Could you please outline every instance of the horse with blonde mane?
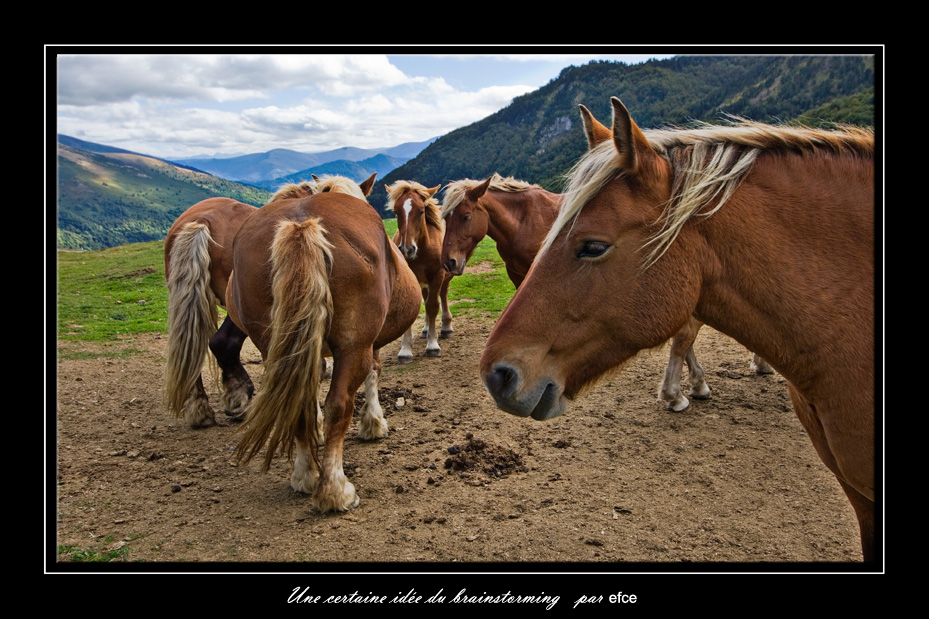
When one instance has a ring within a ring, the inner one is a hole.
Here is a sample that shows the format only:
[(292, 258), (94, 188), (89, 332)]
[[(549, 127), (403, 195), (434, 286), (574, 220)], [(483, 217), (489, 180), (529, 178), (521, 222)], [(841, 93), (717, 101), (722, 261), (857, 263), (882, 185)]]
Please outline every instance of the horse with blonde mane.
[[(590, 384), (637, 353), (665, 342), (694, 316), (765, 358), (787, 381), (794, 408), (822, 461), (837, 478), (857, 515), (864, 561), (875, 560), (874, 237), (874, 133), (856, 128), (834, 131), (769, 126), (746, 122), (727, 127), (642, 132), (619, 100), (613, 97), (612, 138), (593, 147), (576, 165), (562, 209), (530, 272), (493, 328), (479, 363), (484, 383), (499, 408), (515, 415), (546, 419), (559, 415)], [(551, 324), (572, 324), (572, 329), (552, 329)]]
[[(452, 182), (446, 187), (441, 214), (447, 225), (442, 251), (442, 264), (448, 272), (460, 276), (478, 244), (486, 235), (494, 240), (511, 282), (519, 288), (558, 214), (563, 195), (549, 192), (539, 186), (496, 174), (483, 181), (467, 179)], [(702, 323), (694, 319), (672, 338), (668, 363), (658, 397), (667, 403), (668, 408), (679, 413), (691, 404), (681, 389), (683, 363), (688, 363), (691, 398), (709, 399), (711, 391), (705, 380), (705, 373), (692, 348)], [(589, 143), (593, 145), (611, 137), (610, 130), (597, 122), (588, 136)], [(756, 355), (752, 368), (759, 373), (770, 373), (770, 367)]]
[[(427, 340), (425, 355), (429, 357), (440, 356), (441, 351), (438, 339), (450, 337), (454, 333), (451, 325), (452, 319), (447, 300), (449, 286), (452, 276), (444, 270), (440, 259), (444, 232), (444, 223), (439, 215), (440, 209), (434, 196), (441, 186), (428, 188), (418, 182), (401, 180), (387, 187), (388, 197), (386, 208), (395, 212), (398, 227), (393, 239), (420, 283), (425, 307), (425, 322), (422, 334)], [(412, 359), (412, 328), (403, 337), (398, 357), (398, 363), (411, 363)], [(442, 315), (441, 332), (436, 330), (436, 320), (441, 305)]]
[[(358, 434), (363, 440), (384, 437), (389, 430), (378, 400), (377, 382), (381, 367), (379, 349), (402, 335), (418, 316), (421, 299), (419, 284), (400, 252), (386, 234), (381, 217), (366, 201), (341, 193), (319, 193), (303, 198), (278, 200), (265, 206), (242, 224), (233, 245), (233, 274), (227, 287), (228, 315), (251, 338), (263, 357), (265, 368), (261, 386), (251, 404), (236, 451), (237, 460), (244, 464), (265, 449), (262, 470), (266, 471), (279, 449), (295, 460), (290, 484), (296, 491), (310, 494), (313, 505), (321, 511), (346, 511), (360, 502), (352, 483), (344, 475), (342, 455), (345, 435), (353, 416), (355, 391), (365, 384), (365, 401)], [(321, 359), (325, 356), (333, 357), (332, 377), (321, 415), (319, 409)]]
[(478, 244), (485, 236), (490, 236), (496, 243), (497, 250), (514, 285), (519, 288), (558, 213), (562, 196), (548, 191), (539, 186), (509, 177), (505, 178), (496, 173), (484, 181), (467, 179), (452, 182), (446, 188), (442, 204), (441, 217), (445, 221), (446, 229), (441, 255), (441, 262), (446, 271), (460, 276)]
[[(217, 306), (225, 308), (226, 289), (232, 270), (232, 243), (240, 227), (259, 208), (228, 198), (209, 198), (192, 206), (179, 216), (169, 230), (165, 240), (165, 271), (169, 294), (165, 376), (167, 408), (194, 428), (215, 425), (216, 419), (203, 384), (202, 369), (209, 349), (221, 370), (222, 406), (228, 418), (236, 422), (243, 418), (254, 393), (254, 386), (239, 357), (247, 336), (226, 316), (217, 330), (218, 315)], [(360, 185), (344, 177), (332, 176), (281, 186), (268, 202), (332, 191), (352, 195), (364, 200), (374, 187), (375, 174)]]
[[(705, 371), (695, 355), (693, 346), (703, 323), (692, 316), (690, 320), (671, 340), (669, 360), (658, 395), (660, 399), (666, 402), (669, 410), (680, 412), (689, 407), (690, 402), (681, 390), (682, 371), (685, 361), (688, 367), (688, 376), (691, 387), (689, 393), (690, 397), (703, 400), (711, 397), (711, 390), (705, 380)], [(585, 106), (579, 105), (589, 149), (613, 138), (612, 130), (596, 120)], [(758, 375), (771, 374), (775, 371), (759, 354), (754, 354), (750, 366), (751, 371)]]

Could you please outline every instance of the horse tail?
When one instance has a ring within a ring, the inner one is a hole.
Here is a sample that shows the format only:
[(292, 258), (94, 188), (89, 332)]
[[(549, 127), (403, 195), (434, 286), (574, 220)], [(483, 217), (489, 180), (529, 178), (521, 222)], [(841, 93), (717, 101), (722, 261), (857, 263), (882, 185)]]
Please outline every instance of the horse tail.
[(168, 314), (168, 328), (165, 375), (167, 408), (179, 416), (183, 413), (184, 405), (201, 374), (203, 363), (209, 348), (209, 340), (215, 332), (218, 320), (217, 300), (210, 287), (211, 280), (209, 248), (213, 241), (207, 224), (193, 222), (186, 225), (176, 237), (169, 256), (170, 271), (167, 284), (169, 291)]
[(317, 463), (318, 443), (317, 420), (318, 393), (323, 346), (334, 308), (329, 283), (329, 267), (332, 261), (331, 246), (325, 237), (326, 232), (317, 218), (302, 222), (284, 221), (280, 223), (272, 243), (271, 256), (272, 306), (270, 324), (270, 340), (261, 387), (252, 403), (248, 417), (242, 429), (244, 434), (236, 449), (237, 460), (248, 462), (267, 442), (267, 447), (262, 470), (267, 471), (274, 456), (281, 447), (290, 458), (296, 438), (308, 439), (310, 453)]

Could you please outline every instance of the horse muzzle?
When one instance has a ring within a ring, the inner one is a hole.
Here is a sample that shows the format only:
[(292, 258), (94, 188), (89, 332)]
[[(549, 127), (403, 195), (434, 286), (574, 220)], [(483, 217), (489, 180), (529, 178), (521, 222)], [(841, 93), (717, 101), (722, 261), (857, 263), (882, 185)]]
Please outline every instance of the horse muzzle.
[(561, 386), (553, 380), (541, 380), (531, 387), (525, 388), (522, 376), (518, 369), (508, 364), (498, 363), (482, 377), (485, 387), (494, 399), (496, 406), (505, 412), (522, 417), (530, 416), (537, 420), (546, 420), (562, 414), (567, 409), (567, 402)]
[(459, 261), (454, 258), (450, 258), (444, 262), (442, 266), (447, 273), (454, 275), (462, 275), (464, 271), (465, 265), (465, 261)]
[(414, 244), (413, 245), (405, 246), (403, 245), (399, 246), (401, 253), (407, 261), (411, 261), (415, 259), (417, 255), (418, 251), (418, 247)]

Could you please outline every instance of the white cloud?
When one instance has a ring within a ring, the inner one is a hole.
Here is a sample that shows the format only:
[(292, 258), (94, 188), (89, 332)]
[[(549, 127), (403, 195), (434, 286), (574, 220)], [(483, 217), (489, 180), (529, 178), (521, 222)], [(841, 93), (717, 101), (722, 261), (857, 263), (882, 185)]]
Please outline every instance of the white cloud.
[[(202, 153), (257, 151), (284, 148), (305, 151), (326, 150), (343, 146), (381, 147), (429, 139), (481, 119), (506, 106), (515, 97), (535, 89), (529, 85), (488, 86), (477, 89), (454, 88), (445, 77), (407, 75), (382, 54), (170, 55), (112, 55), (71, 55), (58, 57), (58, 132), (91, 141), (176, 159)], [(448, 70), (462, 70), (466, 64), (449, 60)]]

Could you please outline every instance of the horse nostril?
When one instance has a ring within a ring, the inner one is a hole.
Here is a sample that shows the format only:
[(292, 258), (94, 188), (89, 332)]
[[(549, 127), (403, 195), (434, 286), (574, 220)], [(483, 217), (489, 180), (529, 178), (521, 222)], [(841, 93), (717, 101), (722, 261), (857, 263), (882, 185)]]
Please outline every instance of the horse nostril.
[(515, 368), (502, 364), (498, 364), (485, 378), (485, 384), (492, 395), (498, 398), (506, 398), (513, 394), (519, 386), (520, 380), (519, 372)]
[(453, 258), (450, 258), (445, 265), (445, 270), (450, 273), (454, 273), (457, 265), (457, 261)]

